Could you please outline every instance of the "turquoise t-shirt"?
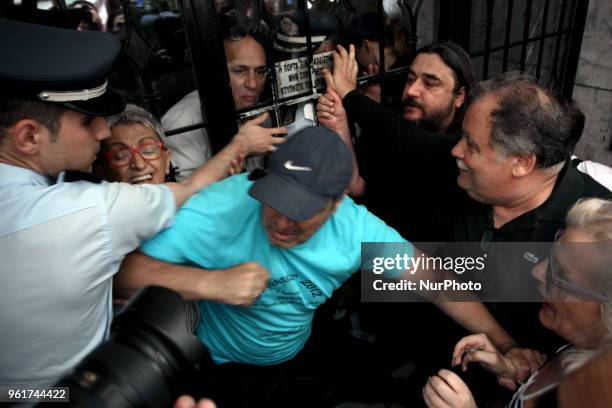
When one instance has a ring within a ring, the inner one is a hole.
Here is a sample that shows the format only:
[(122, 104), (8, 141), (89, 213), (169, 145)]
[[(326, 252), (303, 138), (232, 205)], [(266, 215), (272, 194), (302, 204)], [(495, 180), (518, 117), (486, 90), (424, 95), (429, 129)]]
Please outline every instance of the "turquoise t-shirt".
[(248, 189), (252, 183), (245, 174), (229, 178), (209, 186), (193, 196), (179, 209), (173, 225), (142, 245), (141, 249), (147, 255), (169, 262), (193, 265), (208, 269), (223, 269), (248, 261), (256, 261), (271, 273), (268, 287), (252, 307), (231, 306), (208, 301), (200, 301), (201, 321), (196, 333), (209, 350), (214, 361), (218, 363), (235, 362), (262, 365), (276, 364), (291, 359), (300, 351), (310, 335), (314, 310), (325, 302), (346, 279), (360, 268), (362, 242), (406, 242), (394, 229), (346, 196), (337, 210), (309, 240), (289, 249), (281, 249), (270, 244), (262, 224), (261, 203), (248, 195)]

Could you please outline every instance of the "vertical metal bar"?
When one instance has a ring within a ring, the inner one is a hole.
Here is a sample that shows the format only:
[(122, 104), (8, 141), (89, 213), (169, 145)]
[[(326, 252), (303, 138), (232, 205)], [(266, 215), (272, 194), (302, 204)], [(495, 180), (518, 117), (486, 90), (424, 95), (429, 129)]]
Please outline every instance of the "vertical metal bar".
[(417, 26), (418, 22), (417, 15), (413, 13), (412, 9), (408, 6), (410, 26), (411, 32), (410, 31), (409, 42), (410, 50), (412, 56), (416, 55), (418, 38), (417, 33)]
[(381, 75), (384, 74), (385, 70), (385, 28), (383, 0), (377, 0), (378, 16), (379, 17), (378, 26), (379, 58), (379, 72)]
[(316, 83), (316, 79), (313, 73), (314, 68), (313, 65), (313, 52), (311, 34), (309, 14), (307, 7), (307, 0), (298, 0), (298, 6), (303, 16), (304, 28), (304, 34), (306, 38), (307, 53), (308, 69), (308, 73), (311, 85), (311, 94), (317, 94)]
[[(557, 33), (555, 41), (555, 48), (553, 58), (551, 73), (551, 78), (558, 79), (558, 72), (557, 72), (559, 64), (560, 50), (561, 45), (562, 31), (564, 27), (565, 17), (566, 12), (568, 4), (568, 0), (563, 0), (561, 4), (559, 19), (557, 27)], [(557, 83), (554, 84), (557, 86)]]
[(588, 10), (589, 0), (575, 0), (572, 27), (566, 60), (566, 64), (563, 77), (562, 94), (568, 98), (572, 98), (574, 83), (578, 67), (579, 58), (586, 20)]
[(385, 18), (384, 11), (383, 0), (377, 0), (378, 22), (378, 31), (379, 53), (379, 67), (378, 82), (381, 88), (381, 103), (387, 100), (387, 96), (389, 92), (386, 85), (385, 81), (383, 80), (386, 69), (385, 58)]
[(211, 1), (189, 0), (179, 0), (179, 7), (184, 24), (188, 45), (192, 60), (194, 76), (200, 96), (202, 110), (206, 112), (206, 116), (208, 120), (208, 131), (212, 150), (214, 154), (224, 147), (231, 139), (237, 130), (235, 111), (222, 41), (221, 30), (216, 16), (215, 3)]
[(502, 71), (503, 72), (507, 71), (508, 65), (508, 59), (509, 55), (512, 25), (513, 6), (514, 0), (508, 0), (508, 7), (507, 12), (506, 25), (503, 54)]
[(482, 79), (487, 79), (488, 77), (489, 64), (491, 43), (491, 34), (493, 22), (493, 12), (495, 0), (486, 0), (487, 8), (486, 13), (487, 15), (485, 25), (485, 41), (483, 59), (483, 72)]
[(424, 0), (417, 0), (414, 10), (414, 12), (412, 15), (413, 19), (412, 23), (413, 23), (414, 30), (415, 42), (414, 41), (415, 48), (414, 53), (416, 53), (416, 48), (418, 41), (418, 19)]
[(304, 31), (303, 33), (306, 38), (308, 63), (310, 67), (312, 63), (313, 59), (313, 53), (311, 35), (310, 22), (309, 15), (307, 7), (307, 0), (298, 0), (298, 6), (303, 16), (304, 27)]
[[(280, 95), (279, 97), (278, 82), (276, 68), (276, 64), (273, 62), (271, 72), (269, 78), (272, 97), (273, 110), (273, 126), (281, 126), (280, 115), (279, 103)], [(269, 12), (265, 9), (265, 5), (263, 1), (259, 1), (258, 4), (259, 12), (260, 24), (265, 21), (264, 13), (268, 13)], [(269, 64), (270, 62), (270, 57), (266, 55), (266, 63)]]
[(131, 39), (132, 32), (132, 28), (134, 25), (134, 21), (131, 15), (131, 8), (130, 0), (121, 0), (121, 7), (124, 14), (125, 23), (124, 30), (124, 40), (122, 43), (122, 52), (125, 52), (129, 47)]
[(541, 31), (541, 35), (539, 47), (537, 63), (536, 72), (536, 78), (540, 79), (541, 71), (545, 42), (545, 36), (547, 27), (549, 8), (550, 10), (550, 0), (545, 0), (544, 7)]
[(530, 20), (532, 8), (532, 0), (527, 0), (524, 15), (523, 40), (521, 51), (520, 64), (520, 70), (525, 72), (526, 63), (527, 47), (529, 39), (530, 31)]
[[(440, 6), (438, 29), (438, 41), (450, 40), (462, 46), (469, 54), (470, 46), (470, 31), (472, 16), (471, 17), (472, 7), (472, 0), (439, 0), (439, 8)], [(461, 24), (456, 23), (461, 21)]]
[(157, 96), (152, 84), (152, 80), (147, 71), (142, 66), (142, 62), (135, 59), (128, 51), (130, 44), (132, 35), (138, 35), (140, 39), (147, 47), (146, 59), (147, 63), (151, 59), (151, 54), (154, 48), (153, 44), (148, 40), (132, 17), (132, 10), (129, 0), (124, 0), (121, 4), (125, 19), (125, 35), (122, 44), (121, 54), (125, 60), (130, 62), (131, 67), (137, 71), (144, 88), (145, 94), (141, 95), (139, 101), (145, 103), (149, 111), (158, 118), (162, 117), (157, 98)]
[(273, 122), (275, 127), (281, 126), (280, 120), (279, 103), (279, 95), (277, 77), (276, 70), (276, 66), (274, 66), (271, 72), (270, 79), (271, 84), (272, 100), (274, 109), (273, 110), (274, 115)]

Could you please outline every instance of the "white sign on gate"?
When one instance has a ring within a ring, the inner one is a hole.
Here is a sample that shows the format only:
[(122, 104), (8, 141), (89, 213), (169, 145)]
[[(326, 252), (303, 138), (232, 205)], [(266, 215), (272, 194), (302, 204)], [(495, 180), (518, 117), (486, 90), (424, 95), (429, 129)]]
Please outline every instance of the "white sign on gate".
[[(279, 62), (275, 64), (275, 67), (279, 97), (283, 99), (311, 92), (312, 88), (310, 80), (307, 56)], [(321, 89), (324, 83), (321, 73), (321, 68), (331, 68), (332, 64), (332, 52), (326, 52), (313, 55), (313, 63), (317, 89)]]

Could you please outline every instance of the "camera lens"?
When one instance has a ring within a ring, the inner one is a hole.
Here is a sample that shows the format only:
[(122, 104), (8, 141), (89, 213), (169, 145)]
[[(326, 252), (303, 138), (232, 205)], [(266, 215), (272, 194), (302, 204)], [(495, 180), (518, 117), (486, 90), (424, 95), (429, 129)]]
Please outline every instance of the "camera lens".
[(168, 407), (181, 393), (185, 392), (184, 386), (190, 379), (195, 377), (196, 365), (205, 354), (205, 349), (199, 340), (189, 331), (186, 316), (186, 303), (179, 294), (161, 287), (147, 287), (139, 292), (116, 317), (112, 325), (110, 339), (92, 351), (76, 368), (73, 372), (61, 381), (57, 386), (69, 386), (71, 407), (110, 407), (114, 408), (133, 407)]

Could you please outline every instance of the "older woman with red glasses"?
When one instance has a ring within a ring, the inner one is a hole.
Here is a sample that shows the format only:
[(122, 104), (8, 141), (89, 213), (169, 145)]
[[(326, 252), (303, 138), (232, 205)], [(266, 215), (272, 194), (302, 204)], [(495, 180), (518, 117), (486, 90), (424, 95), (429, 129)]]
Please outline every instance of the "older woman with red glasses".
[[(566, 219), (566, 229), (558, 234), (549, 258), (535, 266), (531, 274), (537, 279), (544, 299), (539, 315), (541, 324), (569, 342), (551, 361), (545, 364), (523, 384), (517, 379), (518, 367), (497, 350), (485, 334), (466, 336), (458, 342), (453, 353), (453, 365), (461, 365), (465, 372), (469, 363), (475, 362), (497, 375), (500, 383), (517, 390), (508, 406), (512, 407), (535, 406), (539, 398), (556, 388), (565, 374), (579, 367), (598, 353), (601, 345), (610, 339), (612, 329), (612, 201), (597, 199), (587, 199), (578, 202), (569, 212)], [(428, 407), (476, 407), (475, 401), (468, 387), (458, 375), (451, 371), (443, 369), (429, 379), (423, 390), (423, 397)]]
[(167, 181), (174, 181), (174, 175), (171, 165), (172, 153), (165, 144), (165, 136), (158, 120), (148, 112), (138, 106), (129, 104), (123, 112), (107, 119), (111, 130), (111, 136), (102, 142), (102, 162), (105, 178), (111, 181), (119, 181), (134, 184), (158, 184)]

